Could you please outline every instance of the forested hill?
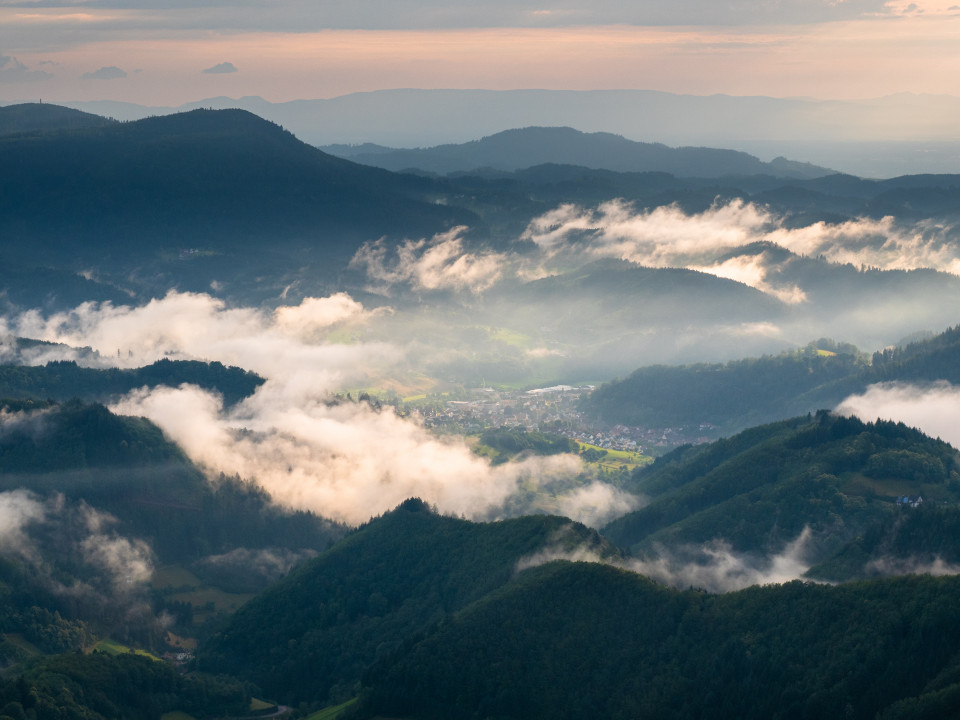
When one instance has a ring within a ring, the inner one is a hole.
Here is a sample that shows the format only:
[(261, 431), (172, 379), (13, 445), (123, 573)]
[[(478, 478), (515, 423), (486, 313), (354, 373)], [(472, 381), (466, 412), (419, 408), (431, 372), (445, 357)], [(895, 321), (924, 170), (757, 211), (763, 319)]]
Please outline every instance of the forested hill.
[(721, 595), (661, 588), (642, 577), (604, 566), (582, 563), (555, 563), (522, 573), (517, 580), (453, 616), (386, 658), (364, 677), (359, 717), (496, 718), (571, 720), (582, 718), (737, 718), (741, 720), (848, 718), (858, 720), (955, 717), (960, 710), (960, 667), (955, 649), (960, 641), (960, 614), (954, 601), (960, 589), (960, 578), (908, 577), (834, 587), (796, 582)]
[(751, 426), (835, 406), (852, 394), (863, 392), (870, 384), (889, 381), (923, 382), (946, 381), (960, 384), (960, 329), (959, 325), (931, 338), (875, 353), (870, 358), (849, 344), (822, 339), (798, 351), (719, 364), (699, 364), (684, 366), (651, 366), (638, 369), (624, 379), (602, 385), (582, 402), (582, 410), (609, 423), (661, 427), (710, 423), (715, 426), (718, 434), (735, 432)]
[(960, 466), (955, 448), (898, 423), (887, 422), (867, 423), (824, 412), (747, 430), (735, 436), (706, 445), (680, 448), (633, 474), (633, 489), (651, 499), (648, 505), (609, 524), (602, 533), (621, 546), (646, 555), (722, 540), (734, 551), (770, 555), (777, 553), (808, 528), (812, 534), (808, 560), (811, 564), (827, 558), (874, 524), (887, 522), (898, 512), (897, 497), (920, 496), (932, 504), (960, 502)]
[(601, 553), (616, 554), (596, 533), (564, 518), (543, 516), (505, 520), (485, 525), (434, 514), (421, 500), (408, 500), (395, 510), (370, 522), (316, 559), (305, 564), (239, 610), (226, 628), (198, 651), (198, 661), (202, 669), (230, 673), (257, 684), (268, 695), (287, 703), (326, 699), (345, 701), (365, 668), (448, 615), (512, 580), (518, 561), (548, 547), (569, 548), (588, 546)]
[(219, 393), (227, 404), (233, 404), (250, 395), (265, 381), (250, 371), (216, 362), (209, 362), (162, 359), (150, 365), (134, 369), (107, 368), (101, 369), (81, 367), (72, 361), (54, 361), (41, 366), (11, 365), (0, 365), (0, 398), (17, 399), (43, 399), (61, 401), (77, 398), (89, 401), (103, 401), (141, 387), (154, 387), (162, 385), (174, 387), (187, 383)]
[(55, 131), (73, 130), (85, 128), (103, 127), (116, 124), (116, 121), (93, 114), (56, 105), (37, 103), (25, 103), (15, 105), (0, 107), (0, 136), (22, 134), (30, 134), (35, 135)]
[(202, 250), (220, 257), (220, 265), (250, 256), (293, 253), (300, 262), (318, 252), (344, 266), (360, 242), (386, 234), (431, 234), (457, 224), (478, 224), (473, 214), (433, 203), (435, 189), (429, 181), (398, 175), (335, 158), (305, 144), (280, 127), (242, 110), (198, 110), (169, 116), (24, 136), (0, 136), (0, 165), (7, 170), (0, 179), (0, 229), (7, 241), (4, 254), (17, 260), (60, 265), (70, 259), (93, 257), (151, 263), (184, 249)]
[(508, 130), (467, 143), (405, 150), (366, 145), (355, 146), (327, 146), (321, 149), (357, 162), (396, 171), (414, 169), (441, 174), (470, 172), (481, 168), (511, 171), (552, 163), (623, 172), (665, 172), (680, 177), (712, 178), (735, 175), (767, 175), (785, 178), (807, 179), (833, 174), (831, 170), (780, 158), (770, 164), (744, 152), (702, 147), (671, 147), (658, 143), (635, 142), (618, 135), (603, 132), (585, 133), (569, 127), (527, 127)]
[(196, 466), (147, 419), (114, 415), (105, 406), (72, 400), (61, 404), (28, 400), (0, 402), (0, 492), (27, 491), (42, 501), (57, 497), (70, 506), (85, 505), (116, 519), (115, 531), (147, 542), (152, 553), (163, 563), (187, 563), (240, 548), (322, 549), (345, 531), (340, 526), (310, 513), (289, 513), (273, 505), (268, 496), (254, 485), (225, 477), (212, 484)]

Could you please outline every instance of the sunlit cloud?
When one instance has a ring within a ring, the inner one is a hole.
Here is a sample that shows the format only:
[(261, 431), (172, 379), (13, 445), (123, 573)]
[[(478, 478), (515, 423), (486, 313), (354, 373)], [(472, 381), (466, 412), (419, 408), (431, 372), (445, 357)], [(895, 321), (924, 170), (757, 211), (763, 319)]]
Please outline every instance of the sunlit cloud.
[(872, 385), (863, 393), (848, 397), (834, 411), (839, 414), (847, 416), (854, 415), (867, 422), (879, 419), (901, 422), (919, 429), (929, 436), (940, 438), (960, 448), (960, 388), (944, 381), (920, 386), (904, 383), (884, 383)]

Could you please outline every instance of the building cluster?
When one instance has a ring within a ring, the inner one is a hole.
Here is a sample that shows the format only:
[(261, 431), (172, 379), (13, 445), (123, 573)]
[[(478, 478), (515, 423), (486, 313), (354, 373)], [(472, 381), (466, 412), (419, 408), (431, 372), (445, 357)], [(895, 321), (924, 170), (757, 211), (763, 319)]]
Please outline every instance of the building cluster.
[(595, 421), (580, 412), (578, 408), (581, 398), (592, 390), (592, 386), (559, 386), (523, 391), (510, 391), (482, 388), (471, 390), (468, 397), (429, 404), (412, 410), (413, 414), (419, 415), (424, 425), (439, 432), (465, 434), (481, 432), (487, 429), (505, 427), (558, 434), (605, 449), (645, 452), (651, 449), (666, 449), (689, 443), (707, 442), (713, 429), (709, 424), (690, 427), (660, 428), (631, 427), (623, 425), (609, 426)]

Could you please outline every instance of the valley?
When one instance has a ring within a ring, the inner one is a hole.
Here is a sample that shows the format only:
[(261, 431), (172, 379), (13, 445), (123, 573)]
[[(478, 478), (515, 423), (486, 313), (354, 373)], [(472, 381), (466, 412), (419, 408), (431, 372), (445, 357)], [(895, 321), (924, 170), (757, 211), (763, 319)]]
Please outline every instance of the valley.
[(874, 181), (787, 159), (767, 164), (742, 152), (671, 147), (561, 128), (523, 128), (469, 143), (396, 153), (367, 146), (361, 164), (322, 151), (248, 111), (202, 109), (123, 122), (44, 104), (0, 108), (0, 207), (0, 720), (168, 720), (281, 715), (288, 718), (827, 717), (884, 718), (952, 717), (960, 706), (956, 585), (960, 562), (959, 354), (960, 176), (917, 174)]

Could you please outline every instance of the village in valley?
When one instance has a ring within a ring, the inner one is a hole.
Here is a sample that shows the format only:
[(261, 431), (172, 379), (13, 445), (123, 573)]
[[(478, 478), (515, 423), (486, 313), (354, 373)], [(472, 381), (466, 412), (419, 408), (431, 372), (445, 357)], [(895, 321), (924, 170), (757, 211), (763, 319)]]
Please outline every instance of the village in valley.
[(456, 395), (457, 399), (438, 395), (420, 397), (394, 403), (400, 412), (420, 419), (425, 426), (439, 433), (470, 435), (491, 429), (504, 428), (542, 432), (565, 436), (583, 444), (603, 449), (633, 452), (655, 456), (681, 445), (707, 442), (712, 439), (713, 426), (707, 424), (688, 427), (653, 428), (606, 424), (579, 412), (580, 399), (593, 390), (593, 386), (557, 385), (529, 390), (507, 390), (484, 387), (470, 389)]

